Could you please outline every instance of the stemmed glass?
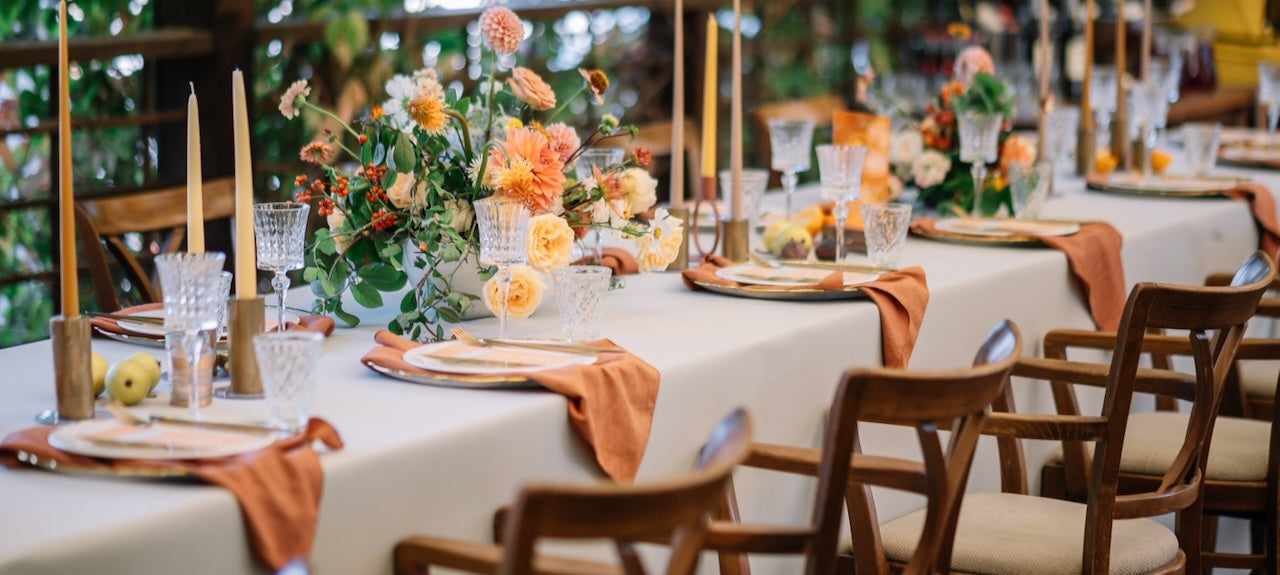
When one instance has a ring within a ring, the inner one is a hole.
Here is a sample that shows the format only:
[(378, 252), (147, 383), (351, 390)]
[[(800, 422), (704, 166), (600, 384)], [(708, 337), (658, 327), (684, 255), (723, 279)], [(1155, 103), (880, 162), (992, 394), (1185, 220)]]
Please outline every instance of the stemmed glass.
[(1158, 79), (1153, 76), (1146, 82), (1136, 87), (1133, 91), (1135, 123), (1139, 130), (1139, 135), (1142, 139), (1146, 151), (1144, 155), (1143, 172), (1144, 176), (1150, 178), (1153, 173), (1152, 158), (1154, 150), (1158, 140), (1158, 130), (1166, 125), (1169, 106), (1168, 91), (1163, 79)]
[(1270, 62), (1258, 62), (1258, 69), (1259, 81), (1258, 98), (1259, 102), (1267, 106), (1268, 128), (1269, 135), (1274, 138), (1277, 128), (1277, 124), (1280, 119), (1280, 63)]
[(254, 205), (254, 222), (256, 237), (257, 269), (275, 272), (271, 282), (277, 296), (278, 316), (277, 331), (285, 331), (286, 301), (287, 289), (290, 283), (286, 272), (304, 267), (305, 233), (310, 205), (290, 202), (273, 202)]
[(1117, 78), (1115, 68), (1110, 66), (1095, 66), (1093, 72), (1090, 97), (1097, 124), (1096, 132), (1100, 145), (1105, 143), (1105, 138), (1109, 138), (1112, 115), (1116, 110)]
[(1047, 149), (1044, 159), (1054, 165), (1067, 163), (1076, 147), (1080, 117), (1080, 108), (1072, 106), (1061, 106), (1050, 112), (1047, 120), (1048, 134), (1046, 145)]
[(166, 347), (170, 357), (172, 385), (176, 396), (185, 389), (188, 405), (194, 417), (198, 419), (200, 406), (211, 399), (210, 390), (202, 390), (204, 377), (212, 377), (212, 371), (203, 369), (200, 361), (208, 332), (217, 329), (220, 319), (221, 303), (227, 298), (220, 279), (226, 255), (218, 252), (163, 254), (156, 256), (155, 263), (160, 278), (165, 314)]
[(812, 120), (771, 119), (767, 122), (771, 147), (771, 166), (773, 170), (780, 172), (781, 180), (785, 193), (785, 213), (788, 220), (793, 216), (792, 197), (798, 181), (797, 173), (809, 170), (810, 164), (810, 152), (815, 124)]
[(834, 145), (824, 144), (816, 147), (819, 165), (822, 199), (835, 201), (834, 212), (836, 220), (836, 247), (835, 262), (843, 261), (846, 249), (844, 238), (845, 228), (849, 211), (847, 203), (856, 200), (860, 197), (863, 164), (867, 153), (867, 148), (863, 146)]
[(987, 114), (968, 112), (957, 116), (959, 127), (960, 149), (960, 161), (970, 163), (974, 189), (972, 214), (976, 216), (985, 215), (982, 198), (986, 173), (986, 164), (998, 160), (998, 141), (1000, 129), (1003, 122), (1003, 116), (999, 114)]
[[(592, 148), (583, 151), (576, 161), (575, 171), (578, 181), (581, 182), (594, 177), (594, 172), (597, 168), (602, 174), (607, 173), (608, 169), (621, 163), (624, 156), (624, 150), (620, 148)], [(595, 261), (602, 261), (601, 231), (598, 227), (593, 229), (594, 233), (594, 245)]]
[(526, 246), (530, 213), (524, 205), (516, 201), (491, 196), (473, 203), (480, 236), (480, 264), (498, 266), (497, 278), (501, 283), (499, 306), (499, 338), (506, 338), (510, 287), (512, 277), (510, 265), (524, 263), (527, 259)]

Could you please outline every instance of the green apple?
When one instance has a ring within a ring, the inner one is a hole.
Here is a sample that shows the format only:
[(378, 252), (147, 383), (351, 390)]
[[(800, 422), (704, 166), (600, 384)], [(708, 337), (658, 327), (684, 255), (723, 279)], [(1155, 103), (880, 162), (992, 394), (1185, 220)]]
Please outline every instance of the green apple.
[(107, 372), (105, 384), (108, 396), (126, 405), (134, 405), (142, 401), (147, 395), (151, 387), (150, 374), (143, 362), (125, 360), (112, 365)]
[(92, 352), (91, 357), (93, 392), (95, 397), (101, 395), (105, 389), (105, 381), (107, 372), (109, 368), (109, 363), (105, 358), (96, 352)]
[(138, 352), (125, 359), (124, 361), (138, 364), (145, 372), (147, 376), (148, 391), (154, 388), (159, 382), (161, 378), (161, 366), (159, 361), (149, 353), (145, 352)]

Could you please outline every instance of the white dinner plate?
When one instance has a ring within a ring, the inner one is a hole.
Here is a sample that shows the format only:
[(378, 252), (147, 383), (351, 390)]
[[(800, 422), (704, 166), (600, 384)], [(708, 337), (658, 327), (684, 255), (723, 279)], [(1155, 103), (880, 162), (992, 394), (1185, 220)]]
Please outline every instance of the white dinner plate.
[[(163, 325), (145, 322), (137, 322), (126, 320), (118, 320), (117, 324), (123, 329), (140, 334), (164, 337), (166, 333)], [(272, 331), (277, 323), (277, 314), (275, 308), (267, 306), (267, 311), (264, 315), (265, 319), (264, 323), (265, 331)], [(152, 318), (164, 318), (164, 313), (163, 309), (152, 309), (130, 314), (132, 316)], [(286, 312), (286, 323), (297, 323), (301, 320), (298, 315), (291, 312)]]
[[(597, 360), (596, 356), (511, 347), (474, 347), (456, 340), (451, 340), (426, 344), (405, 352), (404, 360), (413, 366), (432, 371), (448, 373), (482, 375), (497, 375), (517, 373), (529, 373), (577, 365), (591, 365)], [(458, 361), (450, 361), (449, 357), (456, 357)], [(437, 357), (442, 354), (448, 357)]]
[(1066, 236), (1078, 233), (1080, 228), (1079, 223), (1005, 219), (967, 218), (950, 218), (938, 220), (935, 224), (935, 228), (940, 231), (958, 234), (982, 236), (1003, 237), (1017, 234), (1026, 235), (1049, 236)]
[[(777, 268), (752, 264), (744, 264), (717, 269), (716, 276), (743, 284), (776, 287), (800, 287), (816, 285), (832, 273), (841, 270), (783, 266)], [(845, 270), (844, 275), (844, 286), (850, 286), (875, 281), (880, 275), (873, 273), (862, 273)]]
[[(242, 433), (181, 425), (170, 425), (156, 423), (140, 428), (135, 432), (120, 436), (117, 441), (106, 442), (92, 439), (100, 434), (125, 426), (116, 420), (90, 420), (58, 427), (48, 437), (50, 445), (61, 450), (81, 455), (112, 459), (192, 459), (224, 457), (262, 449), (276, 441), (275, 434)], [(182, 440), (193, 438), (204, 439), (206, 444), (198, 447)], [(178, 444), (164, 445), (166, 434), (173, 434)]]
[(1238, 178), (1185, 176), (1177, 175), (1158, 175), (1147, 177), (1138, 173), (1109, 174), (1098, 181), (1089, 181), (1089, 186), (1107, 190), (1130, 193), (1158, 195), (1183, 195), (1192, 196), (1215, 195), (1235, 187), (1242, 180)]

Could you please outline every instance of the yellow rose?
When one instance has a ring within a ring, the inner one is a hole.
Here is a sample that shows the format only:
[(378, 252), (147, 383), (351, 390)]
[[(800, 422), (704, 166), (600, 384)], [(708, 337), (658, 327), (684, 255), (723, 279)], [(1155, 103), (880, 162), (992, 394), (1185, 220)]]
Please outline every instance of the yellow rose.
[(625, 193), (627, 215), (632, 215), (647, 210), (656, 203), (656, 191), (658, 183), (648, 172), (640, 168), (629, 168), (618, 177), (618, 187)]
[(527, 239), (527, 263), (535, 270), (546, 272), (566, 265), (570, 262), (575, 234), (565, 219), (552, 214), (542, 214), (530, 218)]
[[(510, 268), (512, 276), (508, 298), (508, 315), (512, 318), (525, 318), (532, 314), (539, 306), (542, 300), (545, 289), (545, 284), (539, 275), (526, 265), (517, 265)], [(502, 285), (497, 274), (484, 284), (484, 303), (489, 310), (497, 316), (500, 312), (499, 302)]]
[(391, 187), (386, 190), (388, 198), (395, 207), (403, 209), (411, 205), (413, 202), (414, 177), (410, 174), (406, 173), (397, 173), (396, 178)]

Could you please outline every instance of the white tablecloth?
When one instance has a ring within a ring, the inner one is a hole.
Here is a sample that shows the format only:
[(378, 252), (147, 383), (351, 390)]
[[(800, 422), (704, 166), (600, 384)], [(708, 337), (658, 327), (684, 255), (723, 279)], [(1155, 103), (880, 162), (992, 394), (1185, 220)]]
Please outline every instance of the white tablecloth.
[[(337, 426), (346, 443), (345, 450), (322, 455), (326, 483), (312, 565), (321, 573), (389, 573), (393, 543), (409, 534), (421, 533), (487, 540), (492, 510), (510, 500), (520, 484), (534, 480), (595, 480), (600, 474), (567, 423), (564, 399), (548, 392), (456, 390), (403, 383), (375, 375), (356, 360), (373, 345), (372, 336), (391, 311), (367, 313), (368, 321), (358, 329), (340, 329), (325, 344), (314, 411)], [(745, 406), (754, 415), (760, 440), (817, 446), (824, 413), (840, 373), (847, 367), (880, 363), (880, 330), (877, 309), (868, 301), (805, 303), (755, 301), (687, 291), (675, 272), (627, 277), (626, 289), (609, 294), (604, 333), (658, 368), (663, 374), (651, 439), (638, 477), (642, 481), (686, 470), (712, 424), (734, 407)], [(238, 507), (228, 491), (199, 484), (80, 477), (33, 470), (0, 470), (0, 574), (107, 572), (219, 574), (261, 570), (250, 555)], [(1048, 249), (970, 247), (910, 238), (900, 264), (924, 266), (932, 296), (912, 361), (913, 369), (967, 366), (981, 338), (999, 319), (1012, 318), (1022, 328), (1028, 354), (1039, 354), (1039, 336), (1053, 327), (1093, 327), (1061, 253)], [(1126, 280), (1200, 283), (1209, 272), (1234, 269), (1256, 246), (1257, 235), (1245, 203), (1231, 200), (1138, 198), (1084, 192), (1081, 181), (1061, 179), (1043, 217), (1109, 221), (1123, 233)], [(0, 350), (5, 401), (0, 402), (0, 435), (31, 426), (33, 413), (54, 406), (50, 352), (48, 341)], [(742, 470), (737, 486), (747, 520), (806, 522), (813, 488), (804, 480)], [(531, 319), (511, 322), (513, 336), (553, 336), (560, 327), (551, 298)], [(993, 445), (983, 445), (970, 489), (997, 490), (998, 476)], [(869, 452), (899, 452), (913, 444), (912, 436), (876, 429), (863, 442)], [(263, 402), (218, 400), (212, 412), (263, 417)], [(881, 517), (888, 518), (914, 508), (918, 498), (880, 493)], [(138, 350), (125, 344), (96, 339), (93, 347), (114, 362)], [(1019, 382), (1020, 406), (1047, 408), (1047, 395)], [(795, 572), (794, 562), (761, 560), (757, 571)], [(494, 319), (467, 325), (483, 336), (497, 331)]]

